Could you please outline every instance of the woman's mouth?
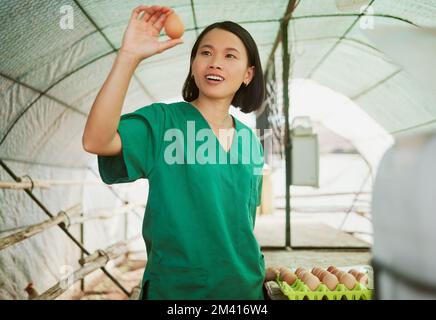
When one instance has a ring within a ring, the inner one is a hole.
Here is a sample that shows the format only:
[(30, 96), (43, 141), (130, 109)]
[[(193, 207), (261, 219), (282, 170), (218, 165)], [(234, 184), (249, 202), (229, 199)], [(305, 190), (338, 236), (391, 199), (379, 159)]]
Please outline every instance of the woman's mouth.
[(224, 80), (224, 78), (222, 76), (211, 74), (205, 76), (206, 81), (208, 84), (215, 85), (222, 83)]

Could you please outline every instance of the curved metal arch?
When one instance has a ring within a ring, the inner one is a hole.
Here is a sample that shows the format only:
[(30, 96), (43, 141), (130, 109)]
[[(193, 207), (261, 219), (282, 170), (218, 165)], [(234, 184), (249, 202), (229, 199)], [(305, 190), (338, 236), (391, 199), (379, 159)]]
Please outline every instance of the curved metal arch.
[(436, 123), (436, 118), (433, 119), (425, 122), (423, 122), (406, 128), (400, 129), (390, 132), (389, 133), (393, 135), (397, 134), (411, 130), (427, 126)]
[[(369, 48), (380, 53), (384, 53), (375, 47), (363, 41), (353, 38), (348, 38), (346, 37), (341, 40), (344, 40), (346, 42), (353, 42)], [(294, 43), (302, 42), (319, 41), (317, 40), (339, 39), (339, 37), (335, 36), (326, 36), (322, 37), (312, 38), (300, 39), (292, 41)]]
[(399, 68), (389, 75), (383, 79), (375, 83), (367, 88), (363, 90), (357, 94), (351, 97), (349, 98), (354, 101), (355, 100), (375, 89), (384, 83), (388, 81), (394, 77), (398, 74), (404, 69), (400, 68)]
[[(348, 33), (352, 30), (359, 20), (360, 18), (366, 10), (363, 11), (363, 12), (358, 15), (357, 16), (352, 23), (346, 30), (333, 46), (329, 49), (315, 66), (309, 74), (310, 79), (313, 75), (324, 62), (338, 46), (341, 42), (342, 39), (346, 37)], [(366, 9), (372, 6), (375, 1), (376, 0), (371, 0), (371, 1), (366, 7)]]
[[(347, 14), (346, 13), (342, 14), (324, 14), (316, 15), (294, 16), (290, 18), (290, 21), (294, 20), (305, 19), (318, 18), (339, 17), (359, 17), (363, 15), (364, 14), (356, 13), (351, 13)], [(420, 26), (411, 21), (397, 16), (386, 14), (379, 14), (375, 13), (373, 14), (365, 14), (366, 17), (377, 17), (388, 18), (401, 21), (410, 24), (414, 26), (419, 27)]]
[[(399, 68), (385, 78), (368, 87), (357, 94), (351, 97), (348, 97), (352, 100), (355, 100), (361, 96), (371, 91), (379, 86), (385, 82), (389, 80), (397, 74), (402, 71), (402, 68)], [(382, 53), (384, 52), (382, 52), (376, 48), (362, 41), (355, 39), (349, 38), (345, 38), (341, 40), (347, 41), (354, 42), (359, 44), (370, 48), (378, 52)], [(332, 38), (333, 39), (337, 39), (337, 37), (319, 37), (321, 38), (311, 39), (307, 39), (308, 40), (315, 40), (313, 41)], [(386, 60), (383, 56), (379, 57), (387, 63), (391, 64), (390, 62)], [(295, 42), (301, 42), (299, 41), (305, 42), (306, 39), (300, 39)]]

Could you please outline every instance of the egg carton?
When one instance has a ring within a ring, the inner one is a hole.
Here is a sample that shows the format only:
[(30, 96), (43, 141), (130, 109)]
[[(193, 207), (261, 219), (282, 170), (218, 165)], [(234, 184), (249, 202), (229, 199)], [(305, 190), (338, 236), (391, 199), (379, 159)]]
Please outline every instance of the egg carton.
[(348, 289), (342, 284), (338, 284), (335, 290), (329, 290), (325, 284), (321, 283), (315, 291), (311, 291), (304, 282), (297, 278), (293, 285), (290, 285), (284, 281), (280, 280), (278, 275), (276, 281), (282, 292), (290, 300), (372, 300), (373, 290), (369, 289), (362, 284), (357, 282), (353, 289)]

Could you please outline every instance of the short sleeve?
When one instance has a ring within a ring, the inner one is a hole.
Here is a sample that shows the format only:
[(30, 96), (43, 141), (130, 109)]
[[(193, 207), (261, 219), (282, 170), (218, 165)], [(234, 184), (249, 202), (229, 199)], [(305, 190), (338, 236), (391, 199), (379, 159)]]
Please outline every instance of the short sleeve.
[(119, 122), (118, 131), (122, 144), (122, 151), (120, 155), (114, 156), (98, 156), (98, 166), (100, 175), (103, 181), (108, 184), (131, 182), (141, 178), (148, 178), (156, 163), (158, 154), (162, 145), (165, 122), (165, 110), (161, 104), (152, 104), (152, 105), (141, 108), (134, 112), (122, 115)]

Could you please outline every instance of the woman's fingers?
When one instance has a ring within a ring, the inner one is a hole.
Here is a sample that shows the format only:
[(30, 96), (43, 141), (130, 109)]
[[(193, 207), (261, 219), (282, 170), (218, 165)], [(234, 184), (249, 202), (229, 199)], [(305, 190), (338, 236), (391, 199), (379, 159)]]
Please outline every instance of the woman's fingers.
[(164, 14), (160, 11), (155, 11), (157, 12), (154, 12), (148, 20), (148, 22), (146, 19), (146, 22), (152, 25), (158, 20), (161, 15), (162, 15)]
[[(138, 19), (146, 21), (156, 12), (162, 10), (170, 10), (172, 9), (168, 7), (156, 6), (150, 6), (140, 5), (136, 7), (135, 7), (132, 12), (131, 19)], [(143, 13), (142, 17), (141, 13)]]
[(151, 25), (159, 31), (162, 29), (165, 19), (169, 14), (173, 13), (173, 9), (169, 7), (157, 6), (150, 6), (140, 5), (133, 9), (131, 17), (131, 20), (140, 20)]
[(163, 27), (167, 17), (173, 12), (167, 12), (167, 13), (160, 15), (160, 16), (157, 20), (153, 25), (153, 27), (159, 31), (160, 33), (160, 31)]
[(163, 7), (157, 6), (153, 6), (146, 9), (144, 14), (142, 18), (140, 19), (142, 20), (147, 23), (148, 23), (151, 17), (153, 17), (154, 14), (158, 13), (161, 9)]
[(140, 5), (133, 9), (131, 16), (131, 20), (138, 19), (138, 17), (142, 11), (146, 10), (148, 7), (144, 5)]
[(166, 16), (174, 12), (173, 11), (171, 8), (166, 7), (162, 7), (161, 9), (155, 12), (154, 13), (150, 18), (148, 21), (150, 24), (155, 25), (158, 20), (159, 22), (159, 19), (164, 19), (165, 17)]

